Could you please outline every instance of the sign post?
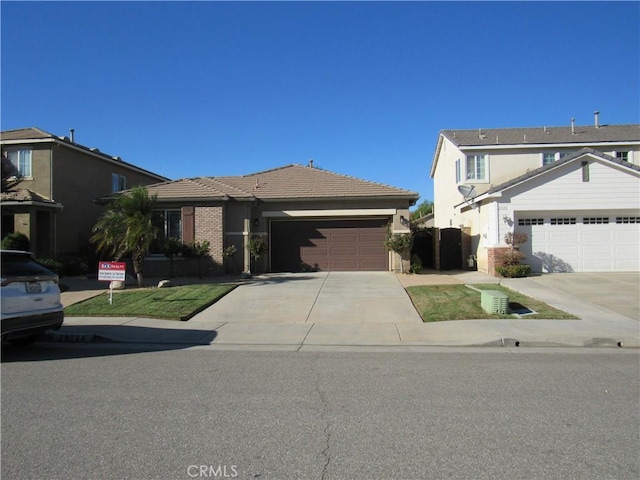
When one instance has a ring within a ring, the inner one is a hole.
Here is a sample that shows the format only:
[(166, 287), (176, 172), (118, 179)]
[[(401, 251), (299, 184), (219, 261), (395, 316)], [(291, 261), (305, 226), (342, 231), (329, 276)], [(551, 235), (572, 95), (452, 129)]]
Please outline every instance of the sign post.
[[(115, 281), (126, 281), (126, 262), (99, 262), (98, 277), (98, 281), (107, 281), (111, 282)], [(109, 290), (110, 288), (109, 303), (112, 306), (113, 298), (113, 290), (112, 285), (110, 282)]]

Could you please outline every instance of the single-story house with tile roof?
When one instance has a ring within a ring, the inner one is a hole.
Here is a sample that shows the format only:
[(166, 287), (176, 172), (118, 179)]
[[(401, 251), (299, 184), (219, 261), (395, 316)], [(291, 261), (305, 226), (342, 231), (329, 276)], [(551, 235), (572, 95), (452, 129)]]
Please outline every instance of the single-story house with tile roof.
[[(281, 272), (315, 270), (328, 271), (387, 271), (400, 269), (400, 259), (387, 251), (384, 245), (387, 226), (391, 225), (392, 233), (409, 233), (409, 209), (420, 198), (417, 193), (316, 168), (295, 164), (242, 176), (186, 178), (147, 186), (148, 193), (157, 197), (159, 226), (165, 237), (174, 237), (185, 243), (209, 241), (216, 273), (235, 269), (250, 273), (252, 267), (249, 251), (249, 241), (256, 236), (262, 237), (268, 245), (267, 253), (253, 269), (258, 271)], [(237, 252), (232, 261), (225, 259), (224, 251), (234, 245)], [(156, 263), (163, 257), (158, 255)]]

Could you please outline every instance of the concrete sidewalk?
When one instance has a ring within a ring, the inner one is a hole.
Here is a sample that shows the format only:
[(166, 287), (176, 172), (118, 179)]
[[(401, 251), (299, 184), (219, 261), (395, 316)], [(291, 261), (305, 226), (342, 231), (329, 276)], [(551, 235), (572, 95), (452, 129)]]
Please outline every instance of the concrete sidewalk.
[[(330, 283), (326, 274), (266, 275), (247, 281), (217, 304), (186, 322), (138, 318), (83, 318), (67, 317), (61, 331), (49, 333), (47, 339), (57, 341), (93, 341), (104, 340), (122, 342), (219, 346), (223, 348), (241, 348), (245, 346), (294, 349), (345, 346), (351, 347), (366, 346), (404, 347), (425, 346), (554, 346), (640, 347), (640, 323), (634, 319), (558, 288), (553, 275), (520, 279), (499, 279), (474, 272), (438, 272), (438, 274), (414, 275), (382, 274), (385, 282), (396, 282), (400, 290), (391, 289), (391, 296), (406, 295), (400, 286), (452, 283), (498, 283), (578, 316), (581, 320), (469, 320), (428, 323), (416, 322), (416, 310), (393, 316), (376, 301), (385, 292), (380, 288), (343, 295), (349, 276), (334, 275)], [(286, 283), (290, 295), (287, 299), (272, 297), (274, 287)], [(257, 307), (262, 313), (257, 317), (248, 318), (238, 315), (238, 311), (255, 312)], [(342, 311), (352, 296), (352, 321), (348, 321), (348, 311)], [(571, 279), (583, 280), (578, 277), (563, 277), (560, 284), (569, 285)], [(363, 308), (369, 311), (368, 321), (358, 315)], [(314, 313), (314, 306), (324, 294), (326, 302), (317, 303), (321, 307)], [(62, 295), (68, 299), (81, 294), (70, 291)], [(87, 295), (95, 294), (95, 290), (85, 289)], [(248, 294), (233, 298), (236, 292)], [(628, 301), (637, 301), (637, 295)], [(372, 318), (375, 312), (381, 314)]]

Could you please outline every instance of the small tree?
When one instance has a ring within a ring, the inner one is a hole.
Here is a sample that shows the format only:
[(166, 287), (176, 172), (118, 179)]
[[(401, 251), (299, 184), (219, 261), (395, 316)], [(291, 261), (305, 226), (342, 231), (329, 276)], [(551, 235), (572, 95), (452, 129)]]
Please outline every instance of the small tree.
[(509, 252), (505, 252), (499, 257), (500, 265), (496, 267), (496, 272), (502, 276), (512, 278), (523, 277), (529, 274), (531, 270), (530, 265), (524, 265), (521, 263), (527, 256), (519, 250), (520, 246), (528, 241), (528, 237), (525, 233), (519, 232), (508, 232), (505, 236), (505, 243), (511, 247)]
[(251, 259), (254, 261), (254, 267), (260, 258), (266, 253), (268, 249), (268, 245), (266, 241), (262, 235), (253, 235), (249, 240), (249, 251)]
[(158, 235), (158, 229), (153, 223), (153, 213), (156, 197), (150, 196), (144, 187), (136, 187), (131, 190), (116, 197), (108, 206), (106, 211), (93, 228), (93, 235), (90, 240), (96, 244), (98, 249), (113, 257), (116, 262), (126, 255), (131, 255), (134, 269), (137, 277), (138, 286), (142, 288), (143, 274), (143, 263), (149, 248)]
[(403, 260), (406, 259), (411, 249), (413, 242), (413, 233), (408, 233), (396, 234), (392, 233), (392, 229), (391, 224), (388, 224), (386, 238), (384, 244), (387, 249), (400, 255), (401, 260), (400, 265), (400, 269), (401, 273), (404, 273), (403, 264)]
[(410, 213), (411, 220), (416, 220), (428, 214), (433, 213), (434, 207), (434, 202), (426, 200), (419, 204), (415, 210)]
[(237, 252), (237, 247), (233, 244), (223, 250), (223, 257), (227, 263), (230, 259), (233, 266), (233, 273), (235, 274), (237, 269), (236, 266), (235, 258), (234, 257)]
[(183, 252), (185, 245), (174, 237), (169, 238), (165, 239), (162, 245), (162, 249), (165, 256), (169, 258), (170, 264), (170, 276), (174, 278), (174, 264), (173, 260), (175, 256)]
[(192, 258), (196, 258), (198, 263), (198, 272), (199, 278), (202, 278), (202, 258), (203, 258), (209, 255), (210, 247), (210, 242), (206, 240), (202, 242), (193, 242), (188, 245), (184, 250), (184, 255)]

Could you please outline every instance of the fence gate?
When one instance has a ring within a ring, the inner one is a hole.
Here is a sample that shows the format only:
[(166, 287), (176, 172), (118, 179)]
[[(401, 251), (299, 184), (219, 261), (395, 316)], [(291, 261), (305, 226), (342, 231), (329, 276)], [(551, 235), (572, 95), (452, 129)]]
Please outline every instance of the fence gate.
[(461, 230), (457, 228), (446, 228), (444, 229), (440, 229), (440, 270), (462, 270), (462, 241)]

